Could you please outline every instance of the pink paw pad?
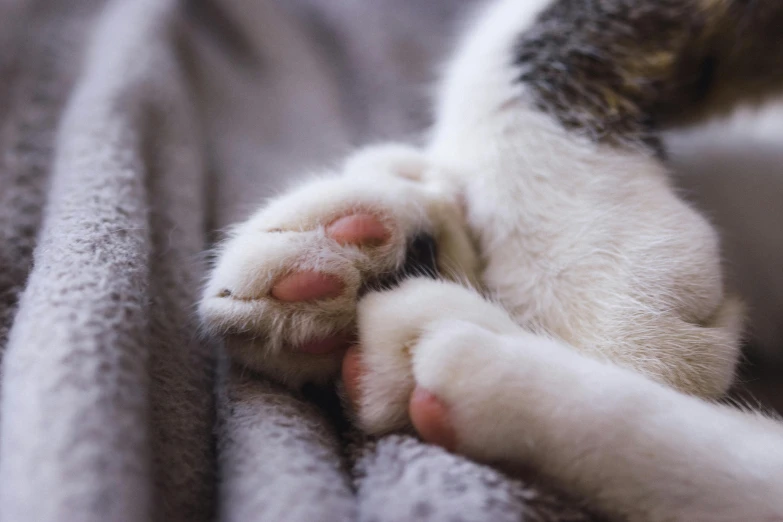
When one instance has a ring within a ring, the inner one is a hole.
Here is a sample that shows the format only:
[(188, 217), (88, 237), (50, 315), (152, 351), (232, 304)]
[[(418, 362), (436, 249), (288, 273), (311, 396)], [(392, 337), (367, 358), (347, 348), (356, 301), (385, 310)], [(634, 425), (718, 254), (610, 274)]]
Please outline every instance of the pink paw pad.
[(271, 293), (274, 298), (286, 302), (300, 302), (333, 298), (341, 294), (345, 286), (343, 281), (335, 275), (310, 271), (304, 271), (291, 274), (278, 281), (272, 289)]
[(409, 404), (409, 414), (414, 427), (424, 441), (438, 445), (449, 451), (454, 451), (457, 445), (456, 435), (450, 417), (447, 405), (433, 394), (417, 386), (412, 395)]
[[(278, 300), (286, 302), (301, 302), (334, 298), (339, 296), (343, 291), (345, 286), (344, 282), (334, 275), (310, 271), (302, 271), (285, 276), (275, 284), (270, 294)], [(389, 239), (390, 233), (378, 218), (370, 214), (359, 213), (339, 218), (326, 227), (327, 236), (344, 245), (375, 246), (383, 243)]]
[(327, 236), (343, 245), (376, 246), (385, 242), (389, 239), (390, 234), (386, 227), (375, 215), (360, 213), (339, 218), (326, 227)]

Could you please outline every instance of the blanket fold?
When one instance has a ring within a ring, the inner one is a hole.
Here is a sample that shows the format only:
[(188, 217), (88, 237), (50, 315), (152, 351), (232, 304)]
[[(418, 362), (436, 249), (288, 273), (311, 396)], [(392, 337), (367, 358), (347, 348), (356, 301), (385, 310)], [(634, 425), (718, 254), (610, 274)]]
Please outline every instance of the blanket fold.
[(392, 435), (373, 442), (344, 432), (335, 417), (320, 406), (228, 364), (217, 345), (201, 336), (195, 311), (210, 246), (224, 227), (248, 215), (268, 197), (336, 162), (352, 147), (380, 139), (414, 139), (429, 124), (428, 89), (459, 14), (475, 0), (378, 0), (369, 3), (334, 0), (0, 0), (0, 347), (3, 353), (0, 405), (0, 521), (296, 521), (596, 521), (582, 505), (531, 483), (421, 443), (409, 435)]
[[(420, 9), (408, 2), (392, 27), (384, 17), (391, 5), (350, 7), (340, 2), (308, 2), (129, 0), (18, 0), (2, 3), (3, 48), (0, 54), (1, 167), (0, 205), (0, 339), (4, 348), (0, 434), (0, 519), (9, 521), (208, 520), (310, 521), (393, 520), (517, 520), (536, 511), (525, 496), (534, 492), (499, 473), (402, 436), (347, 445), (331, 415), (300, 397), (222, 363), (217, 371), (220, 349), (201, 337), (194, 309), (205, 267), (204, 253), (213, 231), (243, 217), (267, 196), (308, 170), (336, 161), (349, 147), (374, 137), (412, 136), (426, 122), (425, 97), (418, 89), (440, 44), (427, 32), (406, 27)], [(416, 27), (445, 26), (445, 13), (424, 9)], [(404, 39), (406, 54), (393, 51)]]

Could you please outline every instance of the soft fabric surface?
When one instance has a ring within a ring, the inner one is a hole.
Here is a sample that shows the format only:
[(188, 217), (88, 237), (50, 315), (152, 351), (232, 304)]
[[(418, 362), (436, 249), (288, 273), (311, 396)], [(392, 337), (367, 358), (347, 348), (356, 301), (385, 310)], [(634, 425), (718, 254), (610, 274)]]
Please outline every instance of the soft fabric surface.
[(225, 363), (218, 347), (202, 339), (194, 309), (206, 262), (205, 250), (223, 228), (317, 165), (330, 164), (351, 146), (382, 138), (414, 138), (428, 123), (427, 99), (436, 64), (454, 31), (458, 13), (476, 2), (468, 0), (0, 0), (0, 345), (4, 348), (0, 414), (0, 520), (13, 522), (182, 520), (271, 521), (579, 521), (596, 519), (574, 501), (401, 435), (367, 442), (314, 402), (291, 394)]

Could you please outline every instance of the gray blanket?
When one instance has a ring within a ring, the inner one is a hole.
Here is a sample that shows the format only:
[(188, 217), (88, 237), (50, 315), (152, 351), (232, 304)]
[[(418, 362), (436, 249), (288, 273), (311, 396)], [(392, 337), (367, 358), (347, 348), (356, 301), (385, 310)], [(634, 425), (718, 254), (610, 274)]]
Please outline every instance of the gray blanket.
[(223, 228), (314, 167), (334, 160), (350, 147), (376, 139), (414, 137), (429, 121), (427, 102), (434, 69), (453, 33), (456, 19), (472, 0), (0, 0), (0, 345), (3, 349), (0, 421), (0, 518), (3, 522), (183, 520), (268, 521), (578, 521), (595, 519), (578, 502), (398, 434), (371, 442), (346, 429), (328, 408), (230, 367), (217, 347), (201, 337), (194, 309), (206, 262), (205, 250)]

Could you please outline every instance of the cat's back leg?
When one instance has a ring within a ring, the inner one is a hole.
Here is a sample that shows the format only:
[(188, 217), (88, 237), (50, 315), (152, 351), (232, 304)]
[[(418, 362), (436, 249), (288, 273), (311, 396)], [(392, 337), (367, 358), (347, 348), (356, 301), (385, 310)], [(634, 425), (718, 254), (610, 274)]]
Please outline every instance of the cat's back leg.
[(438, 95), (436, 122), (429, 141), (429, 153), (436, 161), (453, 165), (466, 194), (467, 220), (485, 260), (483, 281), (524, 326), (563, 338), (581, 349), (646, 373), (685, 391), (711, 396), (721, 394), (731, 380), (738, 356), (741, 308), (733, 298), (724, 294), (718, 236), (708, 221), (678, 195), (669, 182), (658, 134), (665, 126), (725, 108), (728, 104), (773, 91), (780, 86), (781, 35), (773, 30), (783, 22), (783, 4), (766, 2), (710, 1), (693, 0), (577, 2), (568, 0), (500, 1), (491, 3), (469, 27), (446, 71)]

